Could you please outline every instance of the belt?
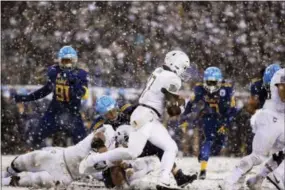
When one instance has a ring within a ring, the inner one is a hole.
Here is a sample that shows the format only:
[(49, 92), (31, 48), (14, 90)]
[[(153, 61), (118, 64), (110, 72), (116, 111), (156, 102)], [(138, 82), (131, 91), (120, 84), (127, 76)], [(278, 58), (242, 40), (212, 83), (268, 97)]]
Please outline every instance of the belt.
[(157, 114), (160, 119), (161, 115), (155, 108), (154, 108), (150, 106), (143, 104), (139, 104), (139, 106), (142, 106), (148, 108), (152, 110)]

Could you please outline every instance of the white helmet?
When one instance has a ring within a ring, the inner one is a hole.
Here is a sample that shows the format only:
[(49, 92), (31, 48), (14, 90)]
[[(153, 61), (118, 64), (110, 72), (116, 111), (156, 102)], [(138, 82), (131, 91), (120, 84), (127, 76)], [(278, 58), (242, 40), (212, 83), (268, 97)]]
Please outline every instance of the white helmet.
[(278, 94), (278, 90), (276, 86), (278, 84), (285, 83), (285, 68), (278, 70), (273, 76), (271, 80), (270, 85), (271, 99), (279, 101), (280, 99), (279, 95)]
[(129, 133), (130, 135), (130, 132), (134, 129), (129, 125), (122, 125), (118, 127), (115, 133), (115, 139), (116, 143), (125, 147), (127, 147), (128, 143)]
[(185, 77), (186, 71), (190, 66), (190, 61), (187, 55), (183, 52), (178, 50), (173, 50), (175, 51), (171, 51), (166, 54), (165, 59), (164, 61), (166, 66), (169, 67), (170, 70), (174, 72), (183, 80), (185, 80), (186, 76)]

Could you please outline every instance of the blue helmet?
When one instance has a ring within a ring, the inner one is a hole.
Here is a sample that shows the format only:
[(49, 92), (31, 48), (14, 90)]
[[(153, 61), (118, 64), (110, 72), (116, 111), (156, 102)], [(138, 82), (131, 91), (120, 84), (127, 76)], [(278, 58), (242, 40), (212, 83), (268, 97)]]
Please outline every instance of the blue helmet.
[(104, 115), (111, 110), (115, 108), (117, 108), (117, 104), (115, 100), (112, 97), (108, 96), (104, 96), (100, 97), (100, 98), (96, 100), (95, 109), (96, 112), (103, 116)]
[(204, 76), (203, 81), (204, 79), (204, 85), (205, 89), (212, 93), (216, 91), (220, 88), (222, 80), (223, 79), (222, 74), (220, 69), (216, 67), (208, 67), (204, 72)]
[[(78, 59), (78, 56), (76, 50), (74, 49), (70, 46), (66, 46), (62, 47), (58, 53), (59, 64), (60, 66), (65, 68), (69, 68), (73, 67), (76, 63)], [(70, 59), (72, 60), (72, 64), (62, 64), (61, 61), (63, 59)]]
[(270, 86), (270, 83), (272, 78), (275, 73), (276, 72), (281, 69), (280, 65), (276, 63), (274, 64), (272, 64), (268, 66), (265, 70), (263, 77), (263, 84), (266, 86)]
[(204, 75), (204, 81), (222, 81), (223, 77), (222, 76), (221, 70), (219, 68), (215, 67), (209, 67), (205, 70)]

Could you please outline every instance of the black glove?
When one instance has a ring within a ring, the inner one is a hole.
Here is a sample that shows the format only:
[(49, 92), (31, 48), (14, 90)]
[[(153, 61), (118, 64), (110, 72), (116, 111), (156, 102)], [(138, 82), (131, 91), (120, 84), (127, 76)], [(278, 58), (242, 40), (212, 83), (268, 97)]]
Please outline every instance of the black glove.
[(279, 153), (274, 153), (273, 156), (273, 160), (277, 162), (278, 165), (280, 165), (282, 161), (283, 161), (285, 157), (285, 153), (282, 151), (277, 152)]

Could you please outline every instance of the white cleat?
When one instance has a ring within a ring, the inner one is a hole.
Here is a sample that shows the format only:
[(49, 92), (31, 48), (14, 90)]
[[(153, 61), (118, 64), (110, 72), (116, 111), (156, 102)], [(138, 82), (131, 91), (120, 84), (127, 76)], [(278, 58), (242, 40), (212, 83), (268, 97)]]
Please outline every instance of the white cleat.
[(264, 177), (260, 176), (261, 175), (256, 175), (256, 176), (249, 178), (246, 183), (249, 189), (252, 190), (260, 190), (262, 186), (263, 180), (264, 182)]
[(284, 189), (284, 184), (282, 180), (282, 178), (281, 178), (275, 174), (274, 173), (270, 173), (267, 177), (268, 180), (279, 190), (284, 190), (285, 188)]

